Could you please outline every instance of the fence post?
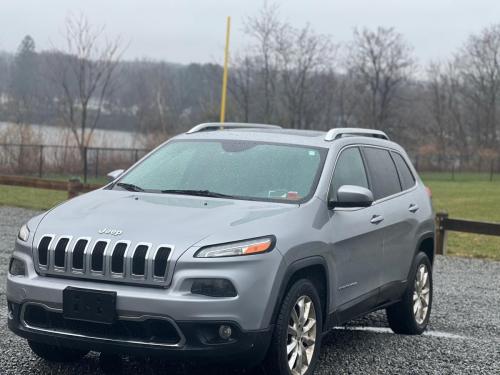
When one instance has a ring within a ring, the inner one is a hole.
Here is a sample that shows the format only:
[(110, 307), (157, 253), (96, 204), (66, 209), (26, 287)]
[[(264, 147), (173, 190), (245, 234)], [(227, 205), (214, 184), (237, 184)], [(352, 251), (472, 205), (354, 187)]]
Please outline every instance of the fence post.
[(40, 145), (39, 148), (39, 170), (38, 172), (39, 178), (42, 178), (43, 172), (43, 145)]
[(87, 155), (88, 157), (88, 149), (89, 148), (85, 147), (83, 149), (83, 169), (83, 182), (85, 183), (87, 182), (88, 164)]
[(96, 150), (96, 159), (95, 164), (96, 162), (95, 169), (95, 176), (96, 180), (98, 178), (99, 164), (99, 153), (100, 149), (98, 147)]
[(448, 213), (444, 212), (438, 212), (436, 215), (436, 227), (435, 244), (436, 254), (442, 255), (446, 255), (446, 238), (447, 234), (444, 226), (444, 222), (448, 217)]
[(80, 180), (79, 178), (70, 178), (68, 182), (67, 188), (68, 194), (68, 199), (70, 199), (76, 197), (82, 191), (83, 185)]

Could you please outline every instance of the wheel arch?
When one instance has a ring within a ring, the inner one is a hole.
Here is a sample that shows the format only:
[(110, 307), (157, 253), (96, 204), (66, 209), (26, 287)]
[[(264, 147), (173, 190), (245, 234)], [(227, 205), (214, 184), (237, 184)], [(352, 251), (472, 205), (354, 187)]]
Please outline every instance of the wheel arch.
[(321, 256), (314, 256), (298, 260), (290, 264), (286, 270), (284, 277), (280, 286), (278, 297), (275, 304), (272, 316), (272, 323), (276, 321), (282, 302), (285, 297), (287, 291), (295, 281), (303, 278), (311, 280), (317, 288), (322, 304), (323, 329), (325, 329), (327, 325), (329, 304), (330, 304), (330, 288), (327, 261)]
[(424, 252), (428, 257), (432, 265), (434, 264), (435, 254), (435, 236), (433, 232), (426, 232), (420, 236), (415, 249), (414, 257), (420, 252)]

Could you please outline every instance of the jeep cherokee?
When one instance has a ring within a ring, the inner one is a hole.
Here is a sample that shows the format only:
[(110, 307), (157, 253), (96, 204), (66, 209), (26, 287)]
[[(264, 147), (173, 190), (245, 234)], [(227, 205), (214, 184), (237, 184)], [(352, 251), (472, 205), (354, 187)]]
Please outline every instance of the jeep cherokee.
[(204, 123), (162, 144), (125, 172), (113, 173), (115, 179), (105, 187), (70, 200), (34, 218), (21, 227), (10, 263), (7, 283), (8, 327), (16, 334), (27, 339), (32, 350), (45, 360), (66, 361), (77, 360), (90, 351), (158, 355), (175, 359), (198, 357), (264, 362), (275, 374), (312, 374), (318, 360), (322, 335), (334, 327), (378, 309), (385, 309), (390, 327), (398, 334), (422, 334), (428, 322), (432, 303), (432, 267), (434, 255), (434, 224), (430, 197), (404, 150), (381, 131), (341, 127), (327, 132), (283, 129), (274, 125)]

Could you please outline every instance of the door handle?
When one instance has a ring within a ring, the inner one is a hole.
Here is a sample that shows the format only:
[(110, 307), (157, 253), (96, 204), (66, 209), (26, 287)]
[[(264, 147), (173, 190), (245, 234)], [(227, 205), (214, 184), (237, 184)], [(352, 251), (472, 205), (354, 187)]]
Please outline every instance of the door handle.
[(419, 206), (416, 204), (410, 204), (409, 208), (407, 209), (411, 212), (414, 213), (418, 211), (419, 210)]
[(373, 224), (377, 224), (383, 221), (385, 219), (380, 215), (373, 215), (370, 221)]

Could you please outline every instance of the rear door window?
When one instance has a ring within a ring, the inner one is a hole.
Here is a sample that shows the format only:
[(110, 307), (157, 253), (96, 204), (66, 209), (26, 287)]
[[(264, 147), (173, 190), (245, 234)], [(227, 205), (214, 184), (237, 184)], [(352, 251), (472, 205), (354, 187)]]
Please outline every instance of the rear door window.
[(376, 200), (401, 192), (401, 186), (398, 174), (393, 160), (388, 150), (371, 147), (363, 147), (363, 151), (367, 165), (369, 173), (372, 191)]
[(330, 197), (336, 199), (336, 195), (339, 188), (344, 185), (354, 185), (368, 188), (368, 182), (361, 154), (357, 147), (350, 147), (341, 152), (335, 167), (335, 169), (330, 188)]
[(404, 159), (400, 154), (395, 152), (391, 152), (399, 174), (403, 190), (407, 190), (414, 186), (416, 181), (414, 176), (411, 171), (408, 165)]

